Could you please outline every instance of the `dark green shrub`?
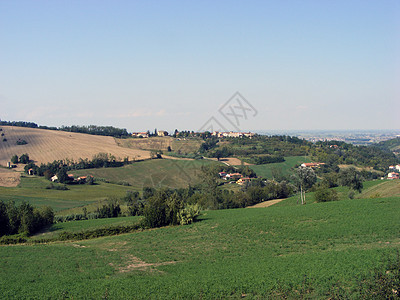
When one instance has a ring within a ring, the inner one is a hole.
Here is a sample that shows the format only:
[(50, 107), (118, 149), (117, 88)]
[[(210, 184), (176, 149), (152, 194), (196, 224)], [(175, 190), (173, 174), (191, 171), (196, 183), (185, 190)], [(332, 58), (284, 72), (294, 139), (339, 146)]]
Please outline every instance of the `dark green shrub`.
[(325, 187), (321, 187), (317, 189), (315, 193), (315, 198), (316, 202), (323, 202), (336, 201), (338, 200), (338, 196), (336, 190), (330, 189)]

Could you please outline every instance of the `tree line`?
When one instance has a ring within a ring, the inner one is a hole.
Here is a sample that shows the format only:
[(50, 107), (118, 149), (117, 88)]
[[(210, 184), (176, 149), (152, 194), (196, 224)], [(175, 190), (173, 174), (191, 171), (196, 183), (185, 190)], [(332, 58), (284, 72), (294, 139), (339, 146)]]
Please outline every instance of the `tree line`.
[(50, 163), (44, 164), (43, 163), (39, 166), (32, 162), (30, 162), (23, 168), (27, 174), (31, 168), (33, 175), (43, 176), (47, 179), (51, 179), (55, 175), (57, 175), (59, 183), (63, 183), (69, 180), (67, 173), (69, 170), (74, 170), (106, 167), (104, 168), (113, 167), (119, 167), (129, 163), (129, 159), (125, 157), (123, 161), (118, 161), (113, 155), (106, 153), (100, 153), (93, 156), (92, 160), (86, 159), (79, 159), (78, 161), (68, 160), (70, 159), (62, 160), (56, 160)]
[(24, 234), (31, 235), (37, 232), (43, 228), (53, 223), (54, 217), (54, 213), (52, 208), (47, 206), (39, 208), (34, 207), (28, 203), (24, 202), (17, 206), (12, 200), (6, 203), (0, 200), (0, 236), (7, 235), (11, 235), (20, 233)]
[(39, 125), (33, 122), (17, 121), (4, 121), (0, 120), (0, 125), (7, 126), (11, 126), (32, 128), (36, 128), (50, 130), (57, 130), (62, 131), (82, 133), (94, 135), (109, 136), (120, 138), (126, 137), (131, 136), (126, 129), (117, 128), (112, 126), (99, 126), (95, 125), (81, 126), (77, 125), (56, 127), (43, 126), (39, 126)]

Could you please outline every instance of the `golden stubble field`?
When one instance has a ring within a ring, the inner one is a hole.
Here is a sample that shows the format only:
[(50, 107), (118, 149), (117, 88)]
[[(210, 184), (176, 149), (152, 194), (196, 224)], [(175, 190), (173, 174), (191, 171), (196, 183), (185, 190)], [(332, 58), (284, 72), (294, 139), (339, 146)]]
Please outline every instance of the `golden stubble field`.
[[(113, 137), (99, 136), (77, 133), (20, 127), (6, 126), (1, 126), (4, 136), (1, 137), (0, 144), (0, 165), (5, 167), (15, 153), (19, 156), (25, 153), (37, 164), (51, 162), (55, 160), (66, 159), (72, 159), (76, 161), (80, 158), (86, 158), (90, 159), (96, 154), (101, 153), (108, 153), (113, 155), (117, 158), (122, 159), (129, 156), (129, 160), (138, 159), (146, 159), (150, 158), (150, 152), (145, 150), (127, 148), (118, 146)], [(28, 143), (25, 145), (17, 145), (18, 139), (24, 140)], [(5, 137), (8, 141), (2, 141)]]

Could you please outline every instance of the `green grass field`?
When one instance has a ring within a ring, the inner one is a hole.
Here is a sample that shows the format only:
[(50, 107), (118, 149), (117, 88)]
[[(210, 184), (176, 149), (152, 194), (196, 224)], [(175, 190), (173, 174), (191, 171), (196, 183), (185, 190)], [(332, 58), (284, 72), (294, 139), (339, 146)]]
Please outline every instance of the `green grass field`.
[(80, 176), (83, 175), (91, 175), (97, 178), (103, 178), (111, 182), (127, 182), (131, 185), (131, 189), (142, 190), (142, 188), (146, 186), (151, 187), (162, 187), (179, 188), (186, 187), (190, 184), (193, 185), (200, 182), (200, 170), (201, 166), (216, 163), (208, 160), (183, 160), (159, 159), (157, 160), (150, 160), (133, 163), (133, 164), (118, 168), (107, 168), (91, 169), (74, 171), (73, 173)]
[(381, 265), (382, 260), (393, 256), (400, 246), (398, 213), (400, 209), (400, 197), (344, 200), (335, 202), (282, 207), (274, 206), (268, 208), (210, 211), (204, 212), (199, 222), (191, 225), (170, 227), (84, 241), (0, 247), (0, 293), (4, 299), (38, 298), (151, 299), (195, 299), (249, 298), (286, 297), (298, 298), (300, 294), (313, 298), (331, 298), (338, 293), (357, 298), (358, 277)]
[(17, 187), (0, 187), (0, 200), (6, 201), (14, 200), (17, 204), (25, 200), (35, 206), (42, 206), (47, 205), (52, 207), (55, 211), (59, 211), (84, 206), (101, 201), (108, 197), (122, 197), (126, 195), (126, 191), (133, 189), (129, 187), (101, 182), (95, 185), (68, 185), (69, 190), (68, 191), (45, 189), (51, 183), (42, 177), (30, 176), (22, 176), (20, 185)]
[(285, 162), (279, 163), (275, 163), (260, 165), (251, 165), (250, 168), (254, 170), (259, 178), (260, 177), (271, 179), (273, 176), (273, 171), (275, 168), (275, 170), (279, 175), (283, 176), (287, 176), (291, 173), (290, 169), (296, 165), (300, 165), (303, 163), (307, 162), (311, 162), (310, 158), (302, 156), (294, 156), (290, 157), (285, 157)]
[(96, 219), (75, 221), (53, 224), (44, 232), (39, 233), (31, 237), (32, 240), (43, 239), (49, 239), (58, 236), (61, 232), (65, 231), (73, 233), (79, 232), (87, 230), (92, 230), (109, 226), (125, 226), (137, 221), (141, 218), (134, 216), (132, 217), (124, 217), (114, 218)]

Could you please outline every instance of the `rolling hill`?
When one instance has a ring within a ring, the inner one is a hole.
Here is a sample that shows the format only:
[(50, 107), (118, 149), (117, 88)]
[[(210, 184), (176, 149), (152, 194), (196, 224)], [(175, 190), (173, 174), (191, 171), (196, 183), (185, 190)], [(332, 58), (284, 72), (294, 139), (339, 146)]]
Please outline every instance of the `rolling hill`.
[[(130, 160), (135, 159), (145, 159), (150, 158), (150, 152), (144, 150), (127, 148), (118, 146), (113, 137), (99, 136), (77, 133), (21, 127), (5, 126), (1, 126), (3, 135), (0, 141), (0, 165), (5, 166), (14, 154), (19, 156), (24, 153), (28, 153), (31, 159), (37, 164), (51, 162), (55, 160), (70, 159), (77, 160), (80, 158), (87, 158), (91, 159), (94, 155), (102, 152), (111, 154), (118, 158), (129, 157)], [(21, 145), (17, 145), (17, 140), (24, 140), (28, 144)]]

